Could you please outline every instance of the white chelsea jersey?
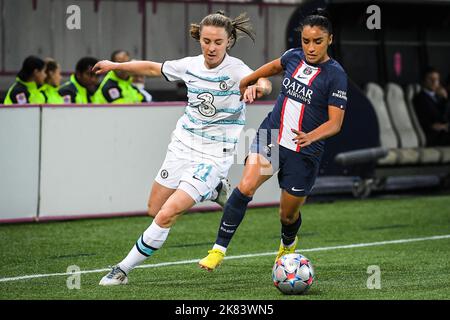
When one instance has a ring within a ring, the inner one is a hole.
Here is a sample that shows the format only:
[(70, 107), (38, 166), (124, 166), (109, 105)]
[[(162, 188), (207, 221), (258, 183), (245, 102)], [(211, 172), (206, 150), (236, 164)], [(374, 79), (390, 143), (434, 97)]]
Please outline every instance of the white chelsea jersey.
[(200, 152), (220, 157), (225, 153), (234, 152), (241, 132), (245, 124), (245, 103), (240, 100), (239, 84), (241, 79), (253, 71), (239, 59), (226, 55), (220, 66), (210, 69), (206, 68), (203, 55), (163, 62), (161, 71), (168, 81), (174, 81), (181, 80), (185, 82), (187, 89), (188, 104), (183, 115), (178, 121), (173, 133), (178, 139), (191, 148)]

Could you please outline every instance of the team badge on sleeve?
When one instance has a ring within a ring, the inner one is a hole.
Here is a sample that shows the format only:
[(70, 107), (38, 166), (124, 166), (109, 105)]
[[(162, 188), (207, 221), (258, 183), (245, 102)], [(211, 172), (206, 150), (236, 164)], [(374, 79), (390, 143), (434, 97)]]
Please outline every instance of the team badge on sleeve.
[(113, 100), (118, 99), (120, 97), (120, 93), (118, 89), (116, 88), (112, 88), (108, 90), (108, 93)]
[(332, 96), (347, 101), (347, 95), (346, 91), (340, 90), (335, 91), (337, 92), (332, 92)]
[(26, 94), (22, 92), (23, 93), (20, 93), (16, 95), (16, 99), (18, 104), (25, 104), (27, 103), (27, 99)]
[(63, 99), (64, 103), (68, 104), (71, 103), (71, 97), (70, 95), (67, 95), (63, 96)]

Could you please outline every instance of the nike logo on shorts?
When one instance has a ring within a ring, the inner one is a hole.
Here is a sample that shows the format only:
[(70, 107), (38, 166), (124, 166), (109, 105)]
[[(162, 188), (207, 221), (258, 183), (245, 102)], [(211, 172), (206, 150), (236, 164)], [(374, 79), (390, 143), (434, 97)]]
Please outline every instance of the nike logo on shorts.
[(304, 189), (297, 189), (294, 187), (292, 187), (291, 190), (295, 192), (300, 192), (306, 190)]
[(206, 182), (197, 176), (195, 175), (194, 174), (193, 179), (194, 179), (198, 180), (202, 182)]

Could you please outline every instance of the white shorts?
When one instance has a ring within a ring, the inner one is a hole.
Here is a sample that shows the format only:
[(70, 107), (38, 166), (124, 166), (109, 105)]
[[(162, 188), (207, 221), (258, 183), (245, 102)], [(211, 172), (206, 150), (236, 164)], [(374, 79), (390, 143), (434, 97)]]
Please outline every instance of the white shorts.
[(234, 154), (226, 154), (221, 158), (215, 157), (189, 148), (174, 136), (168, 147), (168, 149), (164, 162), (154, 180), (165, 187), (172, 189), (180, 189), (188, 193), (196, 203), (208, 200), (214, 195), (214, 191), (221, 179), (225, 178), (228, 174), (229, 169), (233, 163), (234, 158)]

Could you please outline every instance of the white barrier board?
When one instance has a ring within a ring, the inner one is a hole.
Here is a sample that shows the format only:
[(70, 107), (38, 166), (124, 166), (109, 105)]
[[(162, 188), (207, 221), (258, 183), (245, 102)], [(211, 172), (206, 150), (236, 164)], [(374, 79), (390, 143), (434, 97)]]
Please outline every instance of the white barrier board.
[(0, 219), (4, 220), (11, 219), (30, 218), (36, 216), (38, 204), (39, 166), (39, 131), (40, 111), (38, 107), (29, 107), (25, 108), (0, 108)]

